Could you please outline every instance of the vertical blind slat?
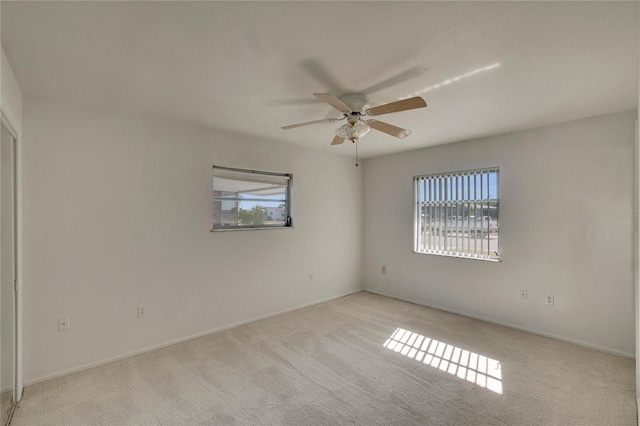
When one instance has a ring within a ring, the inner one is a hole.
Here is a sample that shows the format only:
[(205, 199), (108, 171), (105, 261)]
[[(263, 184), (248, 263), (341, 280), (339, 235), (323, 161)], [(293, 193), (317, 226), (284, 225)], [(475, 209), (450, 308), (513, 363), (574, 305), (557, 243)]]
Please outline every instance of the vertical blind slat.
[(445, 252), (448, 252), (450, 248), (449, 245), (449, 222), (448, 224), (449, 212), (448, 204), (449, 196), (449, 178), (445, 176), (444, 181), (444, 185), (445, 189), (444, 196), (445, 194), (444, 201), (444, 246)]
[(486, 179), (486, 187), (485, 198), (487, 210), (486, 217), (487, 215), (487, 228), (486, 232), (487, 240), (486, 245), (487, 249), (486, 256), (489, 257), (490, 255), (490, 228), (491, 222), (490, 205), (489, 196), (490, 188), (489, 177), (489, 173), (485, 173)]
[(483, 177), (484, 173), (480, 173), (480, 200), (481, 198), (480, 208), (480, 255), (484, 255), (484, 249), (483, 244), (484, 246), (483, 232), (484, 210), (484, 196)]

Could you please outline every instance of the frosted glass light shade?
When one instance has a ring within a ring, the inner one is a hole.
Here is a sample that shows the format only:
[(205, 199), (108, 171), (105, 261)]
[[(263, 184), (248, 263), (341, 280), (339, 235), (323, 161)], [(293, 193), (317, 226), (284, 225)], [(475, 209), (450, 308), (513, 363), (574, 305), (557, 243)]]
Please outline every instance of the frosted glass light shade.
[(365, 135), (370, 132), (371, 128), (367, 124), (360, 122), (353, 125), (347, 124), (340, 127), (336, 130), (336, 135), (340, 137), (354, 141)]

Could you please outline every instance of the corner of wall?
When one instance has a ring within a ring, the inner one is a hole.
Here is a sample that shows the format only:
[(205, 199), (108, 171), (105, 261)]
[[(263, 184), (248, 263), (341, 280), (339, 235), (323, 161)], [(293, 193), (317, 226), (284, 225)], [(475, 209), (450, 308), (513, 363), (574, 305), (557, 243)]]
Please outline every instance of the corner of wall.
[(21, 165), (22, 153), (22, 93), (14, 74), (13, 70), (3, 47), (1, 47), (0, 74), (0, 110), (2, 114), (2, 120), (7, 122), (17, 136), (16, 147), (16, 161), (17, 213), (16, 217), (17, 233), (17, 259), (18, 265), (17, 276), (18, 284), (16, 298), (17, 311), (16, 328), (16, 387), (15, 398), (19, 401), (22, 396), (23, 385), (22, 366), (22, 258), (20, 254), (22, 250), (22, 169)]
[(9, 60), (3, 47), (1, 51), (0, 72), (1, 86), (0, 108), (12, 127), (18, 135), (19, 138), (22, 134), (22, 93), (17, 81)]
[[(640, 219), (636, 213), (634, 225), (635, 225), (635, 296), (636, 324), (635, 330), (636, 332), (636, 361), (640, 360), (640, 314), (639, 310), (640, 306)], [(640, 146), (639, 142), (640, 122), (640, 72), (638, 74), (638, 98), (636, 126), (635, 157), (635, 209), (637, 214), (640, 208)], [(640, 363), (636, 362), (636, 395), (638, 399), (637, 414), (640, 413)], [(638, 49), (638, 70), (640, 71), (640, 34), (639, 32)], [(638, 23), (640, 28), (640, 7), (637, 7)], [(640, 416), (636, 417), (640, 426)]]

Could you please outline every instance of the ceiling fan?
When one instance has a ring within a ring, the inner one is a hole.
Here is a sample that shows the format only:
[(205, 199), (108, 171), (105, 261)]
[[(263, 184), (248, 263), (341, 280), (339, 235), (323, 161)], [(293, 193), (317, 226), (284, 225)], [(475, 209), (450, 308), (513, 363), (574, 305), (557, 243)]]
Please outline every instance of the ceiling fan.
[(330, 118), (290, 125), (281, 128), (284, 130), (316, 124), (340, 121), (346, 119), (348, 123), (336, 129), (336, 135), (330, 145), (342, 144), (346, 138), (355, 143), (359, 138), (369, 133), (372, 128), (400, 139), (409, 135), (411, 131), (374, 119), (364, 120), (362, 116), (377, 116), (390, 113), (426, 107), (426, 102), (420, 97), (415, 97), (385, 104), (368, 109), (369, 99), (365, 94), (347, 94), (338, 98), (328, 93), (314, 93), (313, 95), (343, 113), (343, 118)]

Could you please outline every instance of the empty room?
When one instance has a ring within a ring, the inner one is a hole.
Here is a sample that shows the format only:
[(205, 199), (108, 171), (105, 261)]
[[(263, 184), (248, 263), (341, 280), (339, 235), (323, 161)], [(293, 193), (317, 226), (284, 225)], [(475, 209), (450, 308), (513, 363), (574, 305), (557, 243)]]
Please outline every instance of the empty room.
[(193, 1), (0, 1), (1, 80), (0, 209), (0, 349), (1, 425), (638, 425), (638, 257), (640, 1), (613, 2)]

